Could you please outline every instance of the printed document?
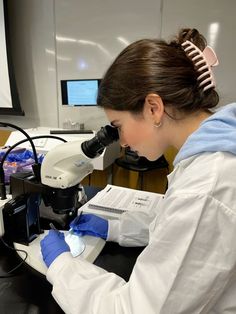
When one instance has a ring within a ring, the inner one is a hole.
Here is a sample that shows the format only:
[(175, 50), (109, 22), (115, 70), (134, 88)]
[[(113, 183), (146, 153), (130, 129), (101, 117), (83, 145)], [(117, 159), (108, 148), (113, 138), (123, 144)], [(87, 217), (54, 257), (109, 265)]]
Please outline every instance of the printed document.
[[(157, 206), (158, 202), (164, 196), (161, 194), (150, 192), (138, 190), (111, 185), (108, 184), (107, 186), (88, 202), (86, 211), (91, 212), (91, 208), (96, 210), (98, 215), (100, 210), (117, 214), (121, 214), (126, 211), (144, 212), (148, 212)], [(93, 214), (96, 211), (92, 210)]]

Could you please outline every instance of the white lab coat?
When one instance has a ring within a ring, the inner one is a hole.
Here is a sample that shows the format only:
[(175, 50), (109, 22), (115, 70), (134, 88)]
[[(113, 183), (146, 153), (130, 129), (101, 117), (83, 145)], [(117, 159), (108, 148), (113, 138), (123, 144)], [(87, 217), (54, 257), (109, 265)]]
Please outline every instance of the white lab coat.
[(164, 198), (160, 201), (156, 210), (151, 216), (151, 220), (147, 217), (130, 214), (123, 214), (120, 221), (109, 223), (109, 239), (116, 241), (123, 245), (139, 245), (148, 244), (136, 261), (130, 280), (126, 282), (121, 278), (81, 259), (79, 263), (75, 263), (70, 253), (64, 253), (55, 259), (48, 270), (47, 277), (53, 286), (53, 296), (66, 313), (132, 314), (153, 314), (193, 314), (197, 313), (224, 314), (236, 313), (236, 156), (229, 153), (216, 152), (197, 155), (181, 161), (175, 168), (168, 178), (169, 188)]

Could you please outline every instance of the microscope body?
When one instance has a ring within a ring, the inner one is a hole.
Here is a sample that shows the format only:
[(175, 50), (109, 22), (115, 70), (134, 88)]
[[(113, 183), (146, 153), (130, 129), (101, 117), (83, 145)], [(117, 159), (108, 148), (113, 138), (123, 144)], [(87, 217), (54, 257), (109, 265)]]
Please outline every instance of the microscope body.
[[(47, 186), (36, 180), (32, 172), (23, 172), (14, 174), (10, 178), (10, 183), (12, 198), (4, 205), (2, 210), (4, 225), (4, 236), (8, 241), (20, 243), (27, 245), (41, 233), (43, 229), (48, 229), (51, 221), (59, 230), (68, 229), (69, 223), (77, 214), (77, 210), (80, 205), (79, 199), (80, 185), (76, 185), (67, 189), (57, 189)], [(60, 209), (58, 209), (58, 204), (60, 205)]]
[(80, 205), (81, 192), (82, 188), (80, 182), (93, 171), (93, 166), (90, 159), (98, 157), (103, 152), (104, 148), (115, 141), (119, 138), (117, 129), (109, 126), (102, 127), (95, 137), (87, 141), (76, 141), (60, 144), (46, 154), (40, 167), (35, 172), (40, 173), (40, 178), (33, 172), (23, 172), (14, 174), (10, 178), (10, 192), (12, 196), (11, 200), (4, 204), (2, 211), (5, 232), (4, 236), (11, 241), (28, 245), (34, 239), (43, 231), (41, 230), (49, 228), (42, 225), (42, 220), (48, 224), (52, 222), (60, 229), (68, 230), (70, 221), (77, 215), (77, 211)]

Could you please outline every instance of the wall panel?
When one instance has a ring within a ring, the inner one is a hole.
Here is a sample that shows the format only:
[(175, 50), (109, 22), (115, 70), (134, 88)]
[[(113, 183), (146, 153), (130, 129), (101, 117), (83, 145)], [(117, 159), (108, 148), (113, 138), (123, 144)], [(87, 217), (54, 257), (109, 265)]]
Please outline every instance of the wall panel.
[(58, 91), (59, 123), (61, 127), (66, 119), (70, 119), (79, 123), (83, 122), (87, 128), (97, 129), (107, 122), (104, 114), (102, 110), (95, 107), (83, 108), (62, 106), (61, 99), (60, 80), (67, 79), (101, 78), (112, 61), (118, 54), (122, 50), (130, 43), (138, 39), (145, 37), (156, 37), (160, 36), (161, 26), (161, 0), (150, 0), (147, 2), (140, 0), (102, 0), (98, 1), (74, 0), (69, 1), (59, 0), (55, 0), (56, 34), (57, 67), (58, 81)]
[(236, 92), (235, 83), (236, 63), (235, 58), (236, 44), (235, 37), (236, 21), (235, 17), (236, 7), (236, 0), (227, 0), (223, 1), (219, 0), (190, 0), (178, 0), (174, 1), (170, 0), (163, 0), (162, 36), (165, 38), (175, 33), (182, 27), (195, 27), (205, 36), (208, 41), (208, 44), (214, 48), (218, 56), (220, 64), (214, 70), (217, 85), (217, 89), (220, 95), (220, 103), (221, 105), (236, 101)]
[(25, 112), (25, 116), (21, 117), (13, 116), (8, 117), (0, 116), (1, 121), (5, 121), (14, 123), (25, 128), (39, 126), (58, 126), (58, 120), (57, 94), (56, 83), (55, 50), (54, 27), (54, 0), (20, 0), (8, 0), (9, 27), (11, 48), (13, 56), (13, 61), (20, 100), (22, 108)]

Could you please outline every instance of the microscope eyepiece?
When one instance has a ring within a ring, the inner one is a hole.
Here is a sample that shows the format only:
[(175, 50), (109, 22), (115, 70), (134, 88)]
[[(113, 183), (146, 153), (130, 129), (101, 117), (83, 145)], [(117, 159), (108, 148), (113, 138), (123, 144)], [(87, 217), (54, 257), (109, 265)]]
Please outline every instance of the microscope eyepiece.
[(85, 155), (90, 158), (94, 158), (100, 155), (103, 151), (105, 147), (118, 140), (119, 138), (119, 134), (117, 128), (113, 127), (109, 125), (105, 125), (107, 126), (102, 127), (93, 138), (82, 143), (81, 147)]

